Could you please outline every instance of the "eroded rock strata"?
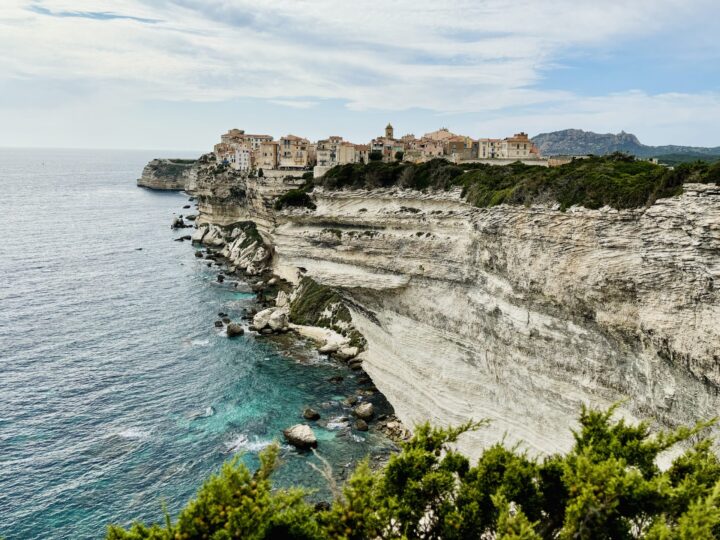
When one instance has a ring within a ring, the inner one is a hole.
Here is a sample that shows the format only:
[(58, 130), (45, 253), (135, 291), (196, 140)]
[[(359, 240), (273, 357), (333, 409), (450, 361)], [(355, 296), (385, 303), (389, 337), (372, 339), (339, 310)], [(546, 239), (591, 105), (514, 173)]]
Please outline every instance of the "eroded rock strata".
[(145, 166), (140, 177), (137, 181), (138, 186), (151, 189), (180, 191), (190, 189), (194, 187), (196, 173), (198, 169), (196, 160), (168, 159), (154, 159)]
[[(545, 453), (566, 450), (572, 443), (570, 432), (581, 403), (603, 406), (625, 399), (620, 411), (630, 419), (649, 419), (666, 428), (716, 416), (720, 410), (720, 188), (712, 184), (687, 184), (683, 196), (663, 199), (648, 208), (621, 211), (575, 208), (562, 212), (549, 206), (475, 208), (464, 202), (458, 192), (424, 193), (404, 190), (328, 191), (316, 188), (311, 195), (316, 208), (274, 209), (277, 196), (303, 183), (289, 174), (254, 179), (207, 166), (199, 169), (194, 194), (199, 198), (198, 235), (211, 240), (239, 267), (254, 272), (270, 266), (275, 274), (295, 284), (307, 279), (334, 292), (348, 311), (351, 321), (333, 319), (332, 303), (319, 308), (326, 324), (342, 323), (361, 334), (363, 367), (406, 425), (429, 420), (438, 424), (454, 424), (470, 419), (490, 418), (490, 427), (464, 437), (460, 448), (474, 456), (488, 443), (521, 441), (530, 451)], [(258, 237), (250, 239), (240, 223), (255, 222)]]

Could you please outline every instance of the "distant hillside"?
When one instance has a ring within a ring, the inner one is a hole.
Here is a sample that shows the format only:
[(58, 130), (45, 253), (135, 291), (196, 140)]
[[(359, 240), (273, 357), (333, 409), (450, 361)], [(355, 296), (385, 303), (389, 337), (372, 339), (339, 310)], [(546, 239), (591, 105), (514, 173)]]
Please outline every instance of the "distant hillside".
[(641, 157), (653, 157), (671, 154), (678, 156), (686, 154), (692, 157), (710, 156), (715, 157), (720, 156), (720, 147), (711, 148), (671, 145), (657, 146), (650, 146), (642, 144), (635, 135), (623, 132), (616, 134), (602, 134), (576, 129), (568, 129), (547, 133), (539, 134), (532, 139), (544, 156), (563, 155), (584, 155), (588, 154), (603, 155), (619, 151)]

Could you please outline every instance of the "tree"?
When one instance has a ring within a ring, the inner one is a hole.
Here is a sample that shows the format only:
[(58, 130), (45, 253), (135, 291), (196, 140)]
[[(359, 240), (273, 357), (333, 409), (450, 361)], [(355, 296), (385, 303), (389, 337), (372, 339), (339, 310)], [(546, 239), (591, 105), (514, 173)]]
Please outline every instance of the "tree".
[[(474, 467), (452, 446), (464, 432), (482, 427), (486, 422), (471, 422), (455, 428), (434, 428), (427, 424), (418, 426), (412, 439), (379, 470), (370, 470), (367, 460), (360, 463), (330, 507), (311, 507), (300, 490), (271, 490), (270, 476), (276, 465), (278, 447), (272, 446), (260, 454), (260, 467), (253, 474), (236, 459), (223, 466), (219, 474), (211, 477), (173, 523), (168, 516), (165, 525), (134, 524), (128, 531), (111, 525), (106, 536), (109, 540), (172, 539), (177, 538), (250, 539), (359, 540), (368, 538), (454, 540), (493, 538), (500, 540), (609, 539), (686, 540), (720, 538), (720, 462), (711, 447), (711, 441), (699, 435), (715, 420), (669, 432), (651, 433), (648, 424), (631, 425), (613, 418), (616, 406), (604, 411), (582, 408), (573, 448), (567, 454), (536, 458), (498, 443), (485, 450)], [(656, 464), (658, 454), (692, 438), (700, 440), (676, 458), (669, 469), (661, 472)]]
[(383, 157), (382, 152), (378, 150), (374, 150), (369, 153), (368, 157), (369, 161), (381, 161)]
[(394, 156), (396, 161), (402, 161), (404, 156), (404, 152), (402, 151), (396, 151)]

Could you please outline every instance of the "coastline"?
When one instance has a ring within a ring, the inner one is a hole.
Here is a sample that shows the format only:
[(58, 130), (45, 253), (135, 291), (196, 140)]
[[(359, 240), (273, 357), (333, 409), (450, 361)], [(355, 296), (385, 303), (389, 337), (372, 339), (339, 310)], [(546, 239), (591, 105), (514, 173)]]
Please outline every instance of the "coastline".
[[(289, 322), (291, 304), (301, 292), (301, 285), (294, 285), (272, 272), (272, 250), (264, 244), (251, 225), (244, 223), (238, 227), (214, 228), (208, 224), (197, 225), (197, 214), (180, 215), (173, 219), (171, 227), (180, 233), (175, 241), (189, 241), (194, 249), (196, 258), (218, 271), (217, 280), (221, 284), (227, 280), (245, 283), (255, 296), (255, 306), (242, 314), (239, 320), (233, 320), (220, 311), (214, 325), (225, 330), (228, 339), (259, 339), (271, 341), (283, 354), (297, 361), (305, 361), (308, 349), (348, 371), (355, 378), (356, 388), (353, 393), (345, 396), (341, 403), (344, 414), (334, 418), (312, 418), (312, 414), (327, 407), (326, 403), (309, 404), (302, 422), (294, 425), (306, 425), (310, 427), (339, 429), (343, 436), (354, 433), (365, 432), (382, 436), (394, 445), (409, 439), (412, 434), (396, 416), (392, 405), (378, 389), (363, 368), (364, 350), (354, 344), (352, 332), (342, 332), (332, 328)], [(388, 455), (373, 458), (372, 466), (380, 466), (387, 461)], [(197, 207), (196, 197), (184, 190), (180, 190), (189, 196), (188, 203)], [(327, 380), (328, 388), (341, 381), (341, 377)], [(193, 228), (193, 234), (181, 234), (185, 228)], [(296, 419), (288, 419), (288, 429), (292, 428)], [(229, 238), (224, 237), (223, 232), (229, 232)], [(182, 209), (190, 211), (187, 204)], [(318, 449), (322, 454), (322, 443)]]

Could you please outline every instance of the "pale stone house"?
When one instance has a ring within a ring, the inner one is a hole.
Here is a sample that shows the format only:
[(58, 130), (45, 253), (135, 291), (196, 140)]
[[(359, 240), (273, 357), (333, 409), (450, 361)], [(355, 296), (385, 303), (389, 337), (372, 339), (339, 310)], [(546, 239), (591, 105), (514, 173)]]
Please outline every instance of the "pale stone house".
[(288, 135), (279, 139), (279, 147), (278, 168), (283, 169), (302, 169), (307, 168), (310, 164), (310, 143), (307, 139), (293, 135)]
[(278, 169), (279, 143), (274, 141), (264, 141), (260, 143), (258, 148), (254, 152), (255, 160), (255, 166), (258, 170), (263, 169), (262, 171)]

